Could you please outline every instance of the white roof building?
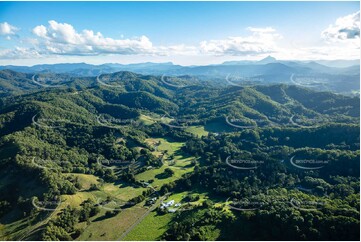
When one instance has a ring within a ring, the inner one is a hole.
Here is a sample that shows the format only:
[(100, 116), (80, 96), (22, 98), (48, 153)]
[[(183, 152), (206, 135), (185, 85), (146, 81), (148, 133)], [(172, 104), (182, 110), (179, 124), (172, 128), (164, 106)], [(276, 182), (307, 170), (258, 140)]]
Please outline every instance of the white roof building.
[(166, 208), (167, 207), (174, 205), (174, 200), (171, 200), (171, 201), (164, 203), (163, 202), (161, 208), (164, 207)]

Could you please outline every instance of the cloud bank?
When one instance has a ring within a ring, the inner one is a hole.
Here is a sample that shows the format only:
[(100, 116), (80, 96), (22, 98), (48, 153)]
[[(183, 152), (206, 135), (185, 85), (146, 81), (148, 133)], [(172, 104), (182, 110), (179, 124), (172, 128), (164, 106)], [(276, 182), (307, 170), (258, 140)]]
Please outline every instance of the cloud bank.
[(9, 24), (10, 23), (4, 22), (2, 23), (0, 23), (0, 36), (6, 36), (4, 37), (8, 40), (11, 40), (11, 36), (15, 36), (17, 31), (19, 31), (19, 28), (16, 27)]
[[(248, 35), (232, 36), (214, 40), (205, 40), (193, 45), (178, 44), (161, 46), (153, 44), (151, 40), (145, 35), (132, 38), (115, 38), (105, 37), (102, 33), (87, 29), (78, 31), (70, 23), (60, 23), (51, 19), (46, 25), (35, 26), (31, 31), (32, 37), (21, 39), (20, 46), (0, 49), (0, 60), (15, 60), (57, 58), (63, 58), (91, 56), (97, 57), (102, 56), (127, 56), (152, 57), (156, 59), (170, 57), (181, 59), (188, 58), (190, 60), (200, 58), (247, 58), (263, 57), (270, 54), (280, 59), (342, 59), (359, 58), (360, 44), (360, 11), (339, 18), (320, 33), (322, 42), (319, 46), (284, 47), (280, 41), (286, 39), (275, 29), (271, 27), (247, 27)], [(0, 23), (0, 35), (10, 40), (12, 36), (17, 36), (20, 29), (8, 23)]]
[(36, 26), (32, 31), (34, 35), (38, 38), (39, 43), (38, 47), (41, 45), (45, 47), (44, 49), (40, 49), (40, 52), (49, 54), (70, 55), (84, 55), (113, 54), (127, 54), (152, 53), (152, 43), (145, 35), (138, 38), (130, 39), (120, 39), (106, 38), (99, 32), (96, 33), (91, 30), (84, 30), (80, 33), (76, 31), (72, 25), (65, 23), (59, 23), (53, 20), (48, 22), (49, 25), (46, 27), (42, 25)]
[(340, 18), (336, 20), (335, 24), (330, 25), (328, 28), (323, 31), (321, 35), (325, 40), (333, 42), (352, 40), (353, 41), (359, 41), (360, 37), (360, 11)]
[(245, 36), (229, 37), (226, 39), (221, 40), (201, 41), (200, 46), (201, 52), (209, 54), (238, 56), (247, 55), (269, 54), (275, 52), (279, 49), (276, 43), (278, 39), (282, 38), (282, 36), (276, 32), (276, 30), (270, 27), (264, 28), (256, 28), (250, 27), (246, 28), (252, 33), (250, 36)]

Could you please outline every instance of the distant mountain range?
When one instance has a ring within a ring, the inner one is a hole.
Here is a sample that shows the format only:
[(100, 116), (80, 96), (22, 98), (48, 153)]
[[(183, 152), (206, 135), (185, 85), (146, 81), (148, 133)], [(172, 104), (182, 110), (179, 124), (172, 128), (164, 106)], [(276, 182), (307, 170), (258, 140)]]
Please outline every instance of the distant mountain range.
[(186, 66), (176, 65), (171, 62), (159, 63), (153, 63), (149, 62), (145, 63), (129, 64), (105, 63), (107, 64), (96, 65), (84, 63), (72, 63), (50, 64), (45, 64), (30, 66), (16, 66), (12, 65), (0, 66), (0, 70), (9, 69), (15, 71), (29, 73), (47, 72), (60, 73), (67, 73), (82, 76), (92, 76), (107, 73), (111, 73), (121, 71), (128, 71), (137, 72), (143, 74), (155, 74), (178, 75), (219, 75), (230, 74), (229, 72), (239, 73), (251, 75), (258, 74), (266, 74), (290, 72), (295, 73), (301, 72), (328, 73), (337, 73), (358, 74), (359, 70), (359, 60), (339, 60), (327, 61), (323, 60), (317, 61), (286, 61), (278, 60), (271, 56), (269, 56), (259, 61), (228, 61), (220, 64), (201, 66)]
[(79, 76), (95, 76), (101, 74), (118, 72), (119, 71), (128, 71), (137, 72), (145, 74), (160, 74), (165, 72), (168, 73), (184, 67), (179, 65), (175, 65), (171, 62), (163, 63), (149, 63), (130, 64), (124, 65), (123, 64), (109, 63), (98, 65), (89, 64), (85, 63), (71, 63), (49, 64), (45, 64), (30, 66), (16, 66), (10, 65), (4, 66), (0, 66), (0, 70), (4, 70), (7, 69), (19, 72), (30, 73), (42, 73), (46, 72), (59, 73), (66, 73)]
[(7, 69), (18, 72), (35, 74), (40, 73), (49, 73), (68, 74), (72, 76), (86, 77), (95, 76), (123, 71), (128, 71), (146, 75), (152, 75), (185, 76), (183, 75), (195, 76), (204, 80), (217, 80), (225, 83), (227, 75), (232, 78), (232, 83), (238, 83), (235, 85), (252, 84), (285, 83), (298, 85), (321, 91), (323, 90), (346, 94), (355, 94), (359, 93), (360, 67), (359, 60), (307, 61), (290, 61), (278, 60), (271, 56), (269, 56), (259, 61), (228, 61), (220, 64), (201, 66), (186, 66), (176, 65), (171, 62), (161, 63), (155, 63), (121, 64), (111, 63), (96, 65), (81, 63), (46, 64), (30, 66), (0, 66), (0, 70), (5, 70)]

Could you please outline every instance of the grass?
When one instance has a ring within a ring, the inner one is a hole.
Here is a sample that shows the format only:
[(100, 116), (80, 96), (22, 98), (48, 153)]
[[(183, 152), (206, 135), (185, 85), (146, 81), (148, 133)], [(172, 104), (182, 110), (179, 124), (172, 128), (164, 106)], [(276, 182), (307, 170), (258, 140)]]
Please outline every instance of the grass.
[(124, 238), (124, 240), (129, 241), (151, 241), (160, 240), (162, 235), (167, 231), (167, 226), (172, 220), (177, 215), (170, 213), (162, 215), (157, 215), (157, 212), (153, 211)]
[[(36, 227), (38, 219), (34, 216), (29, 216), (35, 221), (31, 225), (28, 218), (24, 218), (24, 214), (20, 208), (14, 208), (8, 212), (8, 213), (1, 217), (0, 224), (0, 240), (18, 240), (28, 233), (31, 229)], [(24, 198), (31, 198), (32, 196), (36, 196), (40, 197), (43, 192), (45, 192), (45, 188), (39, 186), (34, 179), (30, 176), (25, 176), (17, 175), (16, 177), (12, 171), (5, 169), (1, 171), (0, 178), (0, 189), (7, 187), (11, 187), (18, 190), (19, 194)]]
[[(59, 210), (49, 212), (41, 212), (37, 213), (33, 216), (25, 218), (20, 219), (5, 225), (0, 223), (0, 236), (1, 240), (23, 240), (28, 239), (42, 231), (41, 230), (41, 227), (45, 224), (59, 212)], [(20, 213), (20, 210), (16, 210), (11, 211)]]
[(98, 177), (97, 177), (93, 175), (84, 174), (74, 173), (68, 173), (75, 177), (77, 177), (78, 181), (81, 185), (82, 189), (85, 190), (89, 189), (92, 184), (98, 185), (99, 184)]
[[(157, 148), (157, 151), (152, 152), (154, 155), (158, 155), (166, 150), (168, 150), (164, 160), (164, 165), (157, 169), (152, 169), (136, 175), (137, 180), (146, 180), (154, 179), (152, 186), (156, 188), (161, 186), (164, 184), (177, 180), (184, 174), (192, 171), (193, 167), (190, 164), (194, 157), (188, 156), (180, 150), (184, 143), (180, 142), (174, 142), (173, 140), (164, 138), (152, 138), (146, 140), (147, 143), (154, 146), (160, 142), (160, 144)], [(164, 215), (158, 215), (154, 210), (126, 236), (123, 240), (133, 241), (131, 240), (145, 241), (160, 240), (162, 235), (167, 231), (168, 227), (167, 225), (175, 218), (176, 214), (174, 213), (168, 213)], [(175, 200), (176, 203), (181, 202), (184, 197), (189, 193), (187, 192), (183, 192), (170, 195), (166, 201)], [(174, 171), (174, 175), (170, 177), (164, 178), (158, 176), (163, 173), (166, 168), (170, 168)], [(174, 155), (174, 163), (170, 163), (169, 156)], [(198, 203), (202, 202), (202, 196), (205, 197), (205, 195), (200, 195), (201, 199), (193, 203)]]
[[(48, 220), (56, 218), (57, 214), (64, 208), (69, 205), (75, 208), (79, 208), (81, 203), (90, 198), (96, 201), (99, 199), (104, 200), (109, 196), (117, 200), (126, 201), (141, 194), (147, 188), (139, 187), (136, 188), (122, 183), (101, 183), (98, 177), (90, 174), (66, 173), (77, 178), (82, 189), (73, 195), (61, 195), (62, 202), (55, 212), (47, 214)], [(90, 219), (90, 223), (83, 222), (75, 225), (84, 231), (77, 240), (118, 240), (122, 234), (140, 218), (147, 210), (143, 202), (132, 207), (123, 210), (114, 217), (105, 217), (106, 210), (101, 208), (100, 213)], [(189, 156), (182, 152), (181, 147), (185, 144), (165, 138), (147, 139), (148, 144), (161, 142), (157, 149), (159, 150), (152, 153), (158, 155), (166, 150), (168, 151), (165, 157), (164, 164), (161, 168), (148, 170), (135, 176), (137, 180), (145, 180), (154, 179), (153, 187), (159, 187), (167, 183), (177, 180), (184, 174), (193, 170), (193, 166), (189, 165), (194, 157)], [(158, 216), (155, 212), (151, 212), (146, 218), (129, 233), (125, 239), (129, 240), (138, 234), (138, 240), (153, 240), (158, 239), (167, 229), (166, 225), (173, 219), (174, 214), (167, 214), (163, 216)], [(44, 224), (45, 220), (29, 225), (27, 220), (22, 219), (8, 224), (0, 224), (0, 238), (4, 240), (9, 240), (15, 238), (24, 239), (32, 237), (27, 237), (29, 232)], [(173, 176), (164, 178), (160, 176), (168, 166), (175, 172)], [(89, 190), (92, 184), (96, 184), (100, 190)], [(174, 155), (174, 162), (170, 163), (169, 156)], [(144, 229), (138, 230), (139, 226)]]
[(188, 169), (183, 169), (185, 170), (170, 168), (174, 171), (174, 175), (170, 177), (164, 178), (159, 177), (161, 176), (161, 175), (168, 166), (163, 166), (161, 167), (162, 168), (149, 170), (135, 176), (137, 177), (134, 177), (138, 180), (142, 180), (147, 181), (151, 179), (155, 180), (154, 181), (151, 185), (155, 188), (159, 188), (163, 185), (174, 181), (180, 178), (184, 174), (189, 172), (194, 168)]
[[(120, 213), (113, 217), (105, 217), (106, 210), (102, 209), (100, 213), (91, 218), (91, 222), (88, 224), (85, 222), (77, 224), (77, 227), (83, 229), (84, 231), (77, 240), (118, 240), (124, 232), (138, 220), (147, 210), (144, 206), (144, 202), (136, 206), (122, 210)], [(159, 240), (163, 234), (167, 231), (169, 223), (178, 215), (175, 213), (170, 213), (163, 215), (158, 215), (154, 210), (131, 231), (123, 240), (133, 241), (134, 240), (142, 241), (149, 240)], [(63, 196), (67, 203), (74, 207), (80, 206), (81, 202), (89, 198), (99, 197), (104, 199), (109, 195), (123, 199), (133, 197), (141, 192), (145, 188), (134, 188), (127, 186), (104, 183), (99, 191), (83, 191), (79, 192), (74, 195), (67, 195)], [(209, 198), (206, 192), (185, 192), (171, 194), (165, 201), (175, 200), (175, 203), (185, 203), (183, 200), (188, 194), (199, 195), (200, 199), (189, 204), (196, 206), (200, 205), (204, 201)], [(92, 175), (82, 175), (80, 181), (82, 185), (96, 181), (96, 177)], [(139, 175), (144, 175), (149, 176), (148, 172), (153, 172), (155, 175), (169, 166), (166, 165), (159, 169), (147, 171)], [(211, 230), (209, 235), (213, 238), (217, 238), (220, 232)], [(177, 178), (176, 174), (168, 179), (164, 179), (157, 184), (166, 182)], [(189, 162), (178, 160), (180, 162), (184, 162), (184, 164), (179, 163), (180, 167)], [(183, 170), (178, 168), (178, 172)], [(173, 170), (177, 173), (177, 169)]]
[(193, 134), (199, 137), (204, 136), (208, 136), (209, 131), (206, 131), (204, 126), (191, 126), (187, 128), (186, 127), (185, 131)]
[(147, 138), (149, 139), (145, 139), (145, 142), (154, 147), (159, 141), (160, 143), (160, 144), (157, 149), (160, 151), (164, 151), (166, 150), (168, 151), (168, 155), (174, 154), (175, 152), (180, 150), (180, 148), (185, 144), (182, 142), (176, 142), (169, 138)]
[[(85, 230), (77, 240), (116, 240), (141, 216), (146, 212), (146, 208), (141, 206), (145, 203), (144, 202), (137, 205), (120, 211), (120, 213), (113, 217), (106, 217), (105, 213), (109, 210), (101, 209), (99, 214), (91, 218), (90, 224), (83, 222), (78, 224), (77, 227)], [(146, 188), (136, 188), (122, 184), (107, 183), (101, 184), (97, 181), (97, 177), (92, 175), (76, 174), (76, 176), (80, 175), (79, 180), (83, 188), (91, 184), (98, 184), (100, 188), (99, 190), (91, 191), (86, 190), (80, 191), (73, 195), (63, 195), (62, 198), (64, 202), (60, 207), (60, 209), (68, 205), (72, 207), (78, 208), (82, 202), (90, 198), (96, 201), (104, 201), (109, 196), (116, 200), (127, 201), (132, 198), (141, 194)]]
[[(141, 206), (145, 203), (143, 202), (140, 204), (123, 210), (114, 217), (105, 217), (106, 209), (101, 209), (100, 213), (91, 219), (90, 225), (84, 222), (77, 226), (85, 230), (77, 240), (118, 240), (123, 233), (131, 226), (146, 212), (146, 208)], [(174, 181), (178, 179), (184, 174), (193, 170), (193, 167), (190, 166), (190, 161), (195, 158), (186, 156), (180, 149), (185, 143), (175, 142), (169, 139), (160, 138), (156, 139), (147, 139), (147, 142), (154, 145), (160, 141), (161, 143), (158, 148), (158, 153), (156, 150), (153, 154), (159, 154), (168, 149), (168, 157), (173, 154), (175, 162), (172, 166), (166, 161), (162, 168), (148, 170), (135, 176), (137, 180), (145, 180), (154, 179), (153, 187), (159, 187), (166, 183)], [(136, 188), (122, 184), (106, 183), (100, 184), (96, 176), (81, 174), (71, 174), (77, 177), (83, 189), (75, 194), (62, 196), (65, 202), (62, 206), (70, 205), (73, 207), (78, 207), (84, 201), (89, 198), (98, 199), (102, 200), (109, 196), (125, 201), (141, 194), (147, 188)], [(166, 215), (161, 217), (157, 216), (155, 212), (151, 212), (140, 224), (144, 224), (145, 228), (140, 231), (135, 230), (139, 225), (127, 235), (126, 240), (130, 239), (138, 233), (141, 240), (150, 240), (158, 238), (167, 230), (165, 226), (172, 218), (173, 214)], [(167, 178), (161, 178), (158, 175), (163, 173), (167, 167), (171, 168), (175, 174)], [(87, 190), (91, 184), (97, 184), (101, 190), (93, 191)]]
[(0, 224), (0, 239), (3, 241), (9, 240), (13, 240), (22, 234), (25, 227), (28, 227), (27, 220), (25, 219), (21, 219), (19, 220), (18, 220), (9, 224)]
[(183, 191), (185, 192), (178, 193), (174, 193), (167, 198), (168, 199), (164, 201), (167, 202), (174, 199), (175, 203), (179, 203), (183, 204), (186, 203), (183, 199), (188, 195), (198, 195), (199, 197), (199, 199), (198, 200), (193, 202), (189, 202), (190, 205), (197, 206), (202, 204), (205, 200), (209, 199), (209, 198), (206, 192), (202, 193), (193, 192)]
[(139, 217), (140, 217), (146, 212), (146, 208), (133, 207), (121, 211), (119, 214), (113, 217), (107, 218), (104, 217), (105, 212), (104, 210), (98, 215), (91, 219), (91, 222), (88, 226), (85, 222), (80, 224), (79, 223), (79, 227), (83, 227), (84, 231), (77, 240), (113, 240), (113, 241), (118, 240), (125, 231), (137, 221)]
[[(166, 232), (171, 221), (177, 217), (177, 213), (169, 213), (162, 215), (158, 215), (156, 211), (153, 211), (126, 236), (123, 240), (134, 241), (149, 241), (160, 240), (162, 235)], [(204, 200), (208, 199), (207, 193), (198, 193), (190, 192), (184, 191), (186, 192), (175, 193), (170, 195), (164, 202), (167, 202), (174, 199), (175, 203), (180, 203), (185, 204), (181, 201), (189, 194), (195, 195), (199, 195), (200, 199), (194, 202), (190, 202), (191, 205), (196, 206), (201, 204)]]
[[(100, 184), (97, 177), (93, 175), (86, 174), (68, 173), (77, 177), (80, 184), (81, 184), (82, 190), (73, 195), (63, 195), (62, 197), (66, 199), (68, 203), (72, 203), (70, 205), (78, 206), (81, 202), (89, 198), (105, 198), (108, 196), (114, 197), (118, 199), (124, 200), (128, 200), (141, 194), (146, 189), (141, 187), (139, 188), (135, 188), (131, 186), (128, 186), (122, 183), (118, 184), (112, 183), (106, 183)], [(101, 190), (91, 191), (88, 190), (91, 184), (96, 184)]]
[[(135, 178), (138, 180), (142, 180), (147, 181), (153, 179), (154, 181), (152, 184), (153, 187), (159, 187), (165, 184), (176, 180), (180, 178), (184, 174), (193, 171), (194, 168), (191, 166), (191, 162), (195, 157), (188, 156), (181, 151), (181, 147), (185, 144), (182, 142), (174, 142), (170, 139), (160, 138), (152, 138), (144, 140), (149, 144), (154, 146), (156, 144), (160, 141), (160, 145), (157, 147), (157, 151), (152, 152), (154, 155), (159, 156), (161, 152), (167, 151), (167, 155), (165, 157), (163, 166), (159, 168), (155, 169), (151, 169), (139, 174), (137, 174)], [(167, 167), (174, 171), (174, 175), (170, 177), (162, 177), (161, 175)], [(170, 164), (169, 156), (174, 155), (174, 164)]]
[(155, 123), (156, 121), (155, 119), (149, 116), (142, 114), (141, 114), (139, 118), (140, 121), (145, 125), (150, 125)]

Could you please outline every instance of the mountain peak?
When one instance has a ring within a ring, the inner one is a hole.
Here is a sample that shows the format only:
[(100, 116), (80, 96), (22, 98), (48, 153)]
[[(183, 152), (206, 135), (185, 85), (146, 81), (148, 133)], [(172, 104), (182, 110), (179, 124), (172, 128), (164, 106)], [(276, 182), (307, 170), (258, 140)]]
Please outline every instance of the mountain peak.
[(277, 59), (269, 55), (270, 56), (268, 56), (264, 58), (259, 61), (258, 62), (258, 63), (265, 64), (272, 63), (277, 61)]

